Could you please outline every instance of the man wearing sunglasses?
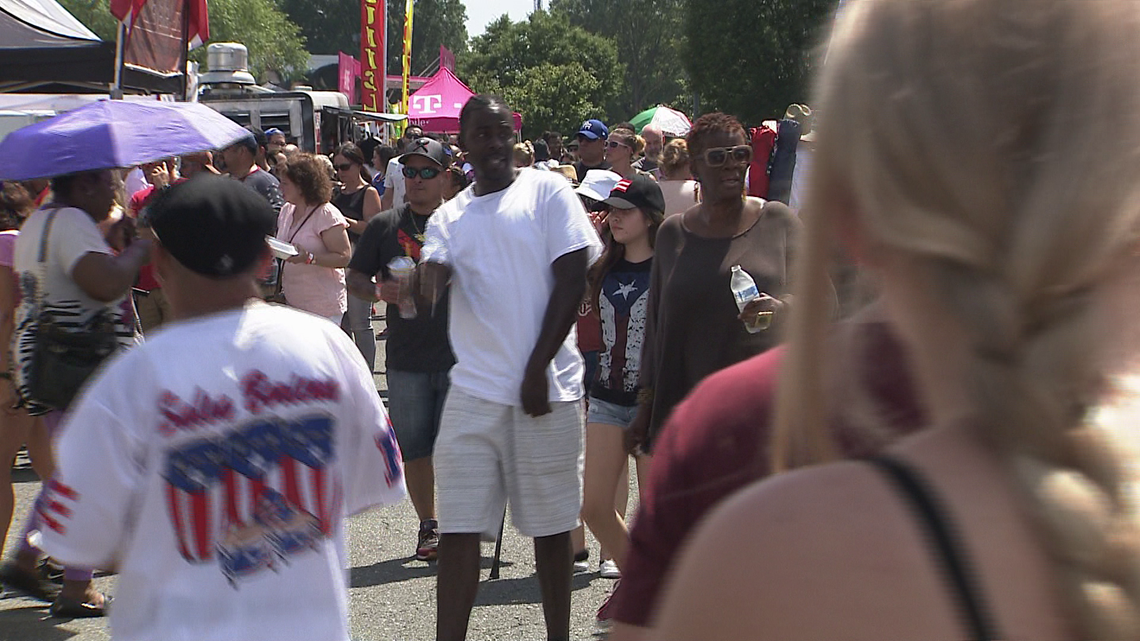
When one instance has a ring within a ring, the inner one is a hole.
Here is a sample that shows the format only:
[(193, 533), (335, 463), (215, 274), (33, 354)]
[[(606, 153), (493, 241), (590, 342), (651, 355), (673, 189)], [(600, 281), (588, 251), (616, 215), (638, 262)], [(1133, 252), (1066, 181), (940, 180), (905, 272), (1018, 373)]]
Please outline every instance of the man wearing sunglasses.
[[(447, 335), (447, 297), (442, 297), (433, 314), (426, 311), (411, 319), (403, 318), (396, 304), (400, 299), (402, 282), (394, 280), (387, 266), (394, 258), (408, 256), (418, 263), (428, 219), (442, 202), (451, 157), (440, 142), (422, 137), (408, 143), (404, 154), (396, 159), (406, 187), (406, 203), (377, 215), (371, 219), (358, 242), (347, 272), (347, 286), (350, 293), (363, 300), (387, 302), (388, 339), (385, 343), (390, 416), (404, 460), (409, 494), (420, 521), (415, 557), (423, 561), (436, 559), (439, 538), (434, 497), (434, 470), (432, 457), (443, 402), (448, 390), (449, 371), (455, 361)], [(381, 283), (378, 293), (374, 277)]]
[(578, 161), (574, 163), (579, 184), (585, 178), (586, 172), (592, 169), (611, 169), (612, 165), (605, 160), (605, 151), (609, 130), (607, 126), (599, 120), (592, 119), (583, 123), (577, 134), (576, 139), (578, 146)]

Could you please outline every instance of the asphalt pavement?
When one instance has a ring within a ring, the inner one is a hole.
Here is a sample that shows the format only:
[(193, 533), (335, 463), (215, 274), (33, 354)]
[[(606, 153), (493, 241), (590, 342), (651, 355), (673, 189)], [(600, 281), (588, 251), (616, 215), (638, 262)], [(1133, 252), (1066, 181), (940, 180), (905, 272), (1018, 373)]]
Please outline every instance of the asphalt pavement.
[[(413, 557), (418, 520), (408, 499), (399, 504), (350, 518), (348, 529), (350, 559), (349, 582), (351, 633), (359, 641), (427, 641), (434, 639), (436, 564), (414, 561)], [(494, 544), (484, 543), (481, 582), (467, 637), (473, 641), (497, 640), (526, 641), (546, 638), (531, 541), (512, 529), (508, 520), (503, 539), (501, 578), (489, 580)], [(50, 617), (46, 603), (7, 593), (0, 595), (0, 641), (104, 641), (111, 638), (106, 619), (66, 620)], [(591, 570), (573, 577), (571, 639), (588, 640), (605, 638), (595, 623), (595, 612), (615, 583), (598, 576), (598, 544), (587, 534)], [(22, 459), (15, 474), (16, 511), (4, 556), (8, 556), (41, 484)], [(377, 386), (386, 395), (383, 371), (383, 339), (379, 340)], [(97, 588), (114, 595), (115, 577), (96, 575)], [(631, 515), (636, 506), (636, 480), (631, 480)], [(377, 331), (383, 330), (383, 322), (375, 322)], [(118, 607), (130, 607), (130, 603), (118, 603)]]

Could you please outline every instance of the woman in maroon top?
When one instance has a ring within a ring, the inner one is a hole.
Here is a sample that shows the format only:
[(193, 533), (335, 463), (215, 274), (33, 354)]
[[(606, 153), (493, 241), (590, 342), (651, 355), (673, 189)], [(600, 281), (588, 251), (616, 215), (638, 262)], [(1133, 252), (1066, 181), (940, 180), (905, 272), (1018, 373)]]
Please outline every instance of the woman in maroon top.
[[(656, 641), (844, 639), (1032, 639), (1036, 641), (1140, 638), (1140, 502), (1136, 493), (1140, 415), (1140, 165), (1140, 38), (1140, 4), (1134, 0), (962, 1), (859, 0), (840, 9), (817, 84), (817, 138), (789, 342), (776, 397), (769, 462), (779, 475), (738, 492), (703, 519), (672, 573), (651, 634)], [(827, 376), (855, 377), (828, 353), (826, 284), (839, 241), (860, 255), (873, 273), (892, 327), (901, 341), (927, 415), (926, 426), (869, 461), (836, 461), (826, 415), (836, 399)], [(708, 563), (730, 548), (730, 563)]]

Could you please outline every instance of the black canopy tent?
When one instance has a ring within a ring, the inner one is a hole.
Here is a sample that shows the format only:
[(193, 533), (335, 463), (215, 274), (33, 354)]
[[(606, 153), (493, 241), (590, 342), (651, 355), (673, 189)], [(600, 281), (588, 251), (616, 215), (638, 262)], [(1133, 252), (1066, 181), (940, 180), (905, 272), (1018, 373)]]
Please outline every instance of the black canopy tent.
[[(17, 93), (108, 93), (114, 80), (115, 43), (103, 41), (53, 0), (0, 0), (0, 92)], [(121, 83), (124, 91), (148, 93), (181, 93), (183, 86), (183, 74), (161, 74), (130, 65), (124, 65)]]

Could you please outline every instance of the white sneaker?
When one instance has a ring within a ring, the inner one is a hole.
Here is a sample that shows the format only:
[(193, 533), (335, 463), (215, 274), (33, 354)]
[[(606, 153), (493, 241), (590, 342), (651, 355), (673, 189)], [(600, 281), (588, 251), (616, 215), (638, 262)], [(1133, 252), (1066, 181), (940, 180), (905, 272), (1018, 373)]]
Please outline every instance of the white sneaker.
[(590, 568), (588, 559), (589, 555), (588, 551), (583, 550), (575, 555), (573, 565), (573, 572), (576, 573), (588, 572)]
[(600, 569), (599, 573), (602, 578), (611, 579), (621, 579), (621, 573), (615, 561), (610, 559), (608, 560), (603, 560), (600, 565)]

